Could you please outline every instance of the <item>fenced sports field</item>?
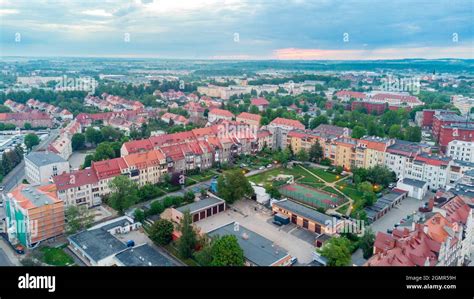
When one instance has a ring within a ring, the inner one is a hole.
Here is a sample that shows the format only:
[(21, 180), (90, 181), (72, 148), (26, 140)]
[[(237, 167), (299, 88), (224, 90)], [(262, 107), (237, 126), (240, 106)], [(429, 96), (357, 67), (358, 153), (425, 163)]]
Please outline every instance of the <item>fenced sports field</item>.
[(316, 208), (321, 208), (325, 209), (334, 208), (346, 202), (345, 198), (320, 190), (303, 185), (297, 184), (288, 184), (290, 185), (285, 185), (279, 188), (279, 191), (282, 195), (294, 200), (313, 207)]

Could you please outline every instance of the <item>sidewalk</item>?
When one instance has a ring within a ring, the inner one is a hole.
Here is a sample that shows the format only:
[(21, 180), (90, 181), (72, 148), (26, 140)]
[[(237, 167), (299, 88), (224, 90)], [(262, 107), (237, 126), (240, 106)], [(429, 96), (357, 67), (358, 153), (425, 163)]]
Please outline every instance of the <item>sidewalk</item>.
[(10, 263), (10, 266), (21, 266), (21, 264), (17, 254), (15, 254), (12, 248), (7, 242), (6, 240), (1, 237), (0, 238), (0, 253), (3, 253)]

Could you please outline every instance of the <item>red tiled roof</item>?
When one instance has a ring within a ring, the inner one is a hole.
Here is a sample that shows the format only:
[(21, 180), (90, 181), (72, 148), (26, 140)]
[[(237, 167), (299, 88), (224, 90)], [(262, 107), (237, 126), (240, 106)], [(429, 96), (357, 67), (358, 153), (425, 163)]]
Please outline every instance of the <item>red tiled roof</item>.
[(269, 103), (265, 98), (261, 97), (257, 98), (255, 98), (251, 99), (251, 105), (258, 106), (264, 106), (269, 105)]
[(281, 125), (288, 126), (299, 129), (305, 129), (305, 127), (302, 123), (297, 120), (288, 119), (279, 117), (277, 118), (276, 118), (269, 124)]
[(234, 113), (233, 115), (230, 111), (216, 108), (210, 110), (209, 114), (217, 115), (227, 117), (234, 117)]
[(342, 91), (338, 91), (336, 94), (337, 97), (347, 97), (359, 99), (363, 99), (366, 98), (366, 94), (361, 92), (350, 91), (344, 90), (340, 90)]
[(261, 118), (261, 115), (255, 114), (244, 112), (243, 112), (236, 117), (239, 118), (255, 121), (260, 122)]
[(121, 170), (127, 168), (127, 164), (123, 158), (119, 157), (119, 158), (95, 162), (92, 163), (92, 167), (91, 167), (96, 173), (99, 180), (105, 179), (107, 178), (114, 177), (121, 174)]
[(90, 168), (81, 170), (71, 173), (66, 173), (59, 175), (53, 177), (53, 180), (56, 186), (59, 191), (68, 189), (89, 184), (94, 184), (98, 182), (98, 178), (94, 170)]

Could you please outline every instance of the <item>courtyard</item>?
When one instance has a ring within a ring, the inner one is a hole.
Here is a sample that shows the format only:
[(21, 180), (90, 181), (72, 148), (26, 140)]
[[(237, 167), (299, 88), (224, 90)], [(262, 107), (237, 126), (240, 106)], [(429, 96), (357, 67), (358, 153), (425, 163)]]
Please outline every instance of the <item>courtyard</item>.
[(298, 258), (299, 264), (307, 264), (313, 261), (312, 255), (315, 249), (313, 243), (317, 235), (291, 224), (282, 226), (277, 226), (272, 223), (272, 218), (271, 211), (253, 201), (247, 200), (240, 200), (231, 206), (224, 212), (194, 223), (203, 232), (208, 232), (222, 226), (234, 221), (272, 241), (279, 246), (287, 250), (290, 255)]

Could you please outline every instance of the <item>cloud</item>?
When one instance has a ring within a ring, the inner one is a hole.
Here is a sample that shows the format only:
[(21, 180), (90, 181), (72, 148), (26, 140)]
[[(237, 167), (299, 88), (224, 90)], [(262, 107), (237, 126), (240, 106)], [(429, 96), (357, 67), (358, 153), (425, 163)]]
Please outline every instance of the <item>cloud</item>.
[[(296, 57), (303, 59), (318, 59), (355, 58), (412, 55), (423, 57), (438, 55), (464, 55), (472, 57), (466, 50), (473, 45), (472, 12), (469, 1), (440, 0), (436, 6), (425, 0), (380, 1), (376, 0), (355, 1), (305, 0), (160, 0), (52, 1), (44, 0), (40, 2), (0, 0), (1, 8), (0, 44), (2, 55), (14, 55), (19, 52), (34, 55), (50, 55), (48, 48), (54, 49), (54, 53), (69, 55), (83, 49), (98, 56), (124, 55), (214, 58), (212, 57), (261, 57), (285, 59)], [(21, 32), (25, 44), (13, 44), (14, 32)], [(123, 43), (123, 33), (130, 33), (131, 41), (127, 45)], [(455, 32), (459, 37), (459, 44), (453, 44), (452, 36)], [(348, 33), (350, 38), (348, 43), (343, 42), (343, 33)], [(236, 44), (233, 39), (234, 33), (239, 33), (240, 41)]]
[(17, 14), (19, 13), (19, 10), (13, 9), (0, 9), (0, 16), (4, 15), (8, 15)]
[(104, 17), (112, 17), (113, 15), (109, 12), (106, 11), (102, 9), (93, 9), (89, 10), (86, 10), (82, 11), (82, 14), (89, 15), (89, 16)]

